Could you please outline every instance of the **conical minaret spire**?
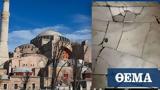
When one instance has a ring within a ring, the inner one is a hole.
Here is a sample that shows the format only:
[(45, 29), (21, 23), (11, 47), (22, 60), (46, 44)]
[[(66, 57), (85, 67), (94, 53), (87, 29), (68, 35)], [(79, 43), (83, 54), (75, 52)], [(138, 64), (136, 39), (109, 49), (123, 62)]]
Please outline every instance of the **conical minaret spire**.
[(9, 0), (3, 0), (3, 9), (1, 17), (3, 19), (1, 19), (0, 34), (0, 67), (3, 66), (2, 64), (9, 59), (8, 50), (8, 34), (9, 20)]

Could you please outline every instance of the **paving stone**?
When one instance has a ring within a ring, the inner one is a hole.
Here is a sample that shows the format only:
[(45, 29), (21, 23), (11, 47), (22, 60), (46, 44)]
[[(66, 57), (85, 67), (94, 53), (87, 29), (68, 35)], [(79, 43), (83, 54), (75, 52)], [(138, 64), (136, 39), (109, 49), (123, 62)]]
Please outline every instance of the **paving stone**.
[(145, 60), (145, 62), (143, 64), (143, 68), (158, 68), (158, 65), (155, 64), (151, 62)]
[(124, 22), (134, 22), (134, 21), (136, 17), (135, 13), (130, 11), (127, 11), (125, 17)]
[(111, 12), (112, 16), (119, 15), (120, 13), (124, 13), (124, 12), (123, 8), (119, 7), (110, 7)]
[(144, 8), (141, 14), (136, 16), (135, 22), (157, 22), (155, 18), (155, 16), (156, 16), (160, 17), (160, 11), (159, 13), (160, 7), (160, 6), (156, 7), (144, 7)]
[[(98, 90), (101, 90), (99, 89), (97, 88), (102, 88), (106, 88), (107, 82), (106, 83), (107, 80), (105, 75), (97, 75), (93, 74), (92, 78), (93, 76), (92, 81), (92, 87), (95, 88), (96, 88), (98, 89)], [(97, 82), (98, 82), (98, 83), (97, 84)]]
[[(99, 57), (97, 62), (95, 62), (95, 59), (99, 52), (101, 48), (101, 47), (97, 45), (102, 42), (106, 28), (107, 20), (112, 21), (112, 17), (109, 8), (105, 7), (93, 8), (93, 27), (93, 48), (92, 52), (93, 62), (93, 67), (95, 67), (95, 71), (93, 73), (93, 84), (94, 82), (96, 83), (92, 85), (98, 87), (107, 87), (103, 84), (106, 84), (105, 80), (107, 80), (105, 76), (107, 72), (107, 68), (156, 68), (160, 68), (160, 24), (157, 24), (157, 22), (155, 16), (160, 19), (160, 5), (156, 7), (152, 5), (152, 7), (140, 7), (141, 5), (132, 4), (130, 5), (134, 7), (121, 8), (123, 7), (111, 7), (112, 14), (114, 19), (114, 21), (119, 21), (117, 22), (110, 22), (109, 28), (105, 37), (109, 38), (108, 39), (108, 43), (105, 43), (105, 48), (101, 53)], [(125, 20), (124, 18), (125, 12), (123, 12), (127, 10), (130, 11), (126, 13), (126, 15)], [(102, 83), (98, 83), (98, 85), (96, 85), (98, 80), (99, 81), (103, 82)], [(115, 5), (116, 4), (117, 6), (117, 2), (113, 4)], [(126, 22), (122, 23), (123, 19), (124, 21)], [(101, 9), (99, 8), (103, 8), (103, 10)]]
[(133, 28), (133, 30), (128, 30), (130, 31), (124, 30), (128, 32), (123, 32), (122, 37), (119, 44), (118, 49), (119, 51), (131, 54), (131, 55), (140, 56), (141, 56), (144, 43), (145, 38), (149, 30), (150, 24), (148, 23), (142, 23), (138, 26), (134, 28), (132, 26), (131, 29)]
[[(144, 27), (145, 23), (141, 23), (131, 22), (125, 22), (124, 24), (123, 31), (126, 32), (134, 30), (136, 30), (139, 29), (137, 30), (144, 29)], [(139, 27), (142, 25), (143, 25), (143, 27)], [(149, 25), (148, 23), (147, 25)]]
[(93, 53), (92, 51), (93, 59), (93, 68), (95, 68), (93, 73), (96, 74), (106, 74), (107, 72), (107, 68), (110, 68), (108, 67), (113, 68), (155, 68), (157, 67), (156, 64), (154, 64), (150, 62), (146, 61), (141, 58), (134, 56), (133, 56), (129, 54), (120, 52), (109, 48), (105, 48), (100, 55), (100, 57), (98, 57), (98, 61), (96, 63), (95, 60), (96, 56), (97, 56), (100, 49), (100, 47), (98, 46), (93, 46)]
[[(118, 45), (118, 43), (120, 39), (122, 32), (123, 28), (123, 24), (122, 23), (114, 22), (109, 22), (109, 25), (106, 36), (105, 37), (108, 38), (108, 42), (103, 45), (106, 46), (116, 49)], [(105, 31), (101, 32), (98, 30), (96, 30), (93, 28), (94, 29), (93, 32), (94, 33), (96, 34), (93, 34), (93, 44), (97, 45), (101, 43), (103, 39), (105, 34)]]
[(105, 48), (103, 52), (101, 53), (101, 57), (105, 60), (104, 64), (106, 61), (106, 65), (107, 63), (109, 67), (116, 68), (131, 68), (140, 67), (144, 67), (142, 66), (144, 62), (145, 61), (140, 58), (135, 56), (130, 55), (126, 53), (119, 52), (115, 50), (109, 48)]
[[(128, 6), (131, 7), (129, 6), (134, 7), (144, 6), (147, 7), (152, 6), (159, 5), (159, 3), (153, 2), (146, 2), (148, 3), (144, 2), (135, 1), (133, 2), (119, 1), (111, 1), (107, 2), (108, 7), (109, 6), (111, 6), (114, 7), (112, 6), (119, 7), (124, 7)], [(101, 5), (105, 4), (106, 6), (106, 2), (101, 3), (103, 2), (97, 4)]]
[(148, 35), (144, 48), (143, 57), (144, 59), (153, 63), (157, 65), (159, 65), (160, 63), (160, 23), (159, 25), (157, 24), (152, 24), (151, 26), (151, 30)]
[[(108, 64), (106, 63), (106, 59), (105, 61), (102, 57), (97, 57), (101, 48), (102, 47), (94, 45), (92, 51), (92, 55), (93, 63), (92, 61), (93, 65), (93, 69), (92, 67), (93, 71), (93, 73), (98, 74), (103, 74), (107, 72)], [(96, 57), (98, 59), (96, 62)], [(100, 69), (104, 68), (103, 69), (103, 70)], [(101, 54), (100, 53), (100, 55), (101, 55)], [(95, 65), (95, 63), (96, 63), (96, 64)]]
[(93, 47), (92, 50), (92, 56), (93, 62), (94, 62), (101, 48), (100, 46), (95, 45), (91, 46)]
[(109, 69), (109, 63), (106, 62), (108, 61), (101, 57), (98, 57), (98, 61), (94, 63), (93, 64), (94, 67), (91, 69), (93, 69), (93, 73), (98, 74), (106, 74), (107, 72), (108, 67)]
[[(93, 40), (93, 45), (99, 45), (102, 41), (104, 37), (105, 33), (104, 32), (96, 31), (98, 30), (93, 30), (93, 37), (92, 42)], [(105, 45), (106, 47), (106, 42)]]
[(141, 13), (141, 12), (143, 9), (143, 7), (110, 7), (112, 13), (113, 19), (114, 21), (121, 22), (125, 21), (126, 22), (133, 22), (135, 19), (137, 14)]
[(124, 16), (120, 14), (113, 16), (113, 21), (116, 22), (123, 22), (124, 20)]
[(106, 46), (116, 49), (118, 45), (119, 40), (120, 40), (123, 28), (123, 23), (115, 22), (110, 22), (106, 37), (108, 38), (108, 42), (107, 42)]
[[(142, 59), (138, 57), (130, 55), (125, 53), (119, 52), (115, 50), (109, 48), (105, 48), (100, 55), (100, 57), (98, 57), (98, 61), (97, 62), (93, 61), (93, 67), (95, 67), (95, 69), (94, 73), (97, 74), (106, 74), (107, 72), (107, 68), (110, 68), (108, 67), (113, 68), (136, 68), (134, 67), (138, 68), (145, 67), (143, 66), (145, 61)], [(97, 49), (93, 49), (93, 52), (97, 52), (98, 51)], [(98, 56), (94, 54), (93, 54), (93, 56)], [(92, 48), (96, 48), (98, 47), (94, 47)]]
[(106, 31), (106, 27), (108, 22), (106, 21), (93, 19), (92, 22), (92, 28), (95, 30), (101, 31), (105, 32)]
[(151, 26), (151, 30), (158, 31), (160, 31), (160, 24), (156, 23), (152, 23)]
[(139, 14), (143, 9), (143, 7), (127, 7), (127, 11), (128, 10), (136, 14)]
[(112, 21), (112, 16), (108, 7), (92, 7), (92, 18), (95, 19), (99, 20)]

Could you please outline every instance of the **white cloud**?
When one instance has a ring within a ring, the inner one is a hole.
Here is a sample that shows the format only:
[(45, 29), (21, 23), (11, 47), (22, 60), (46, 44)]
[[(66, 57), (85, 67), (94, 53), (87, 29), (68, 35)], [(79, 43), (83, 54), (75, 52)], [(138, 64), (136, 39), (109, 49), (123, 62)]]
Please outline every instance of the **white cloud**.
[(84, 23), (90, 21), (90, 18), (85, 15), (81, 14), (77, 14), (73, 16), (73, 22), (78, 23)]
[(85, 29), (87, 28), (79, 30), (78, 30), (74, 32), (65, 34), (63, 35), (70, 39), (74, 41), (78, 41), (87, 40), (91, 39), (91, 30), (89, 29)]
[(86, 28), (86, 29), (79, 30), (74, 33), (77, 33), (86, 34), (87, 33), (91, 33), (91, 30)]
[[(63, 25), (57, 25), (49, 27), (37, 28), (29, 30), (19, 30), (13, 31), (9, 33), (9, 50), (12, 51), (18, 46), (23, 44), (30, 43), (30, 40), (37, 36), (39, 33), (45, 30), (52, 30), (56, 31), (61, 32), (65, 30), (69, 30), (70, 28)], [(74, 41), (80, 41), (88, 39), (91, 39), (91, 30), (86, 28), (84, 29), (74, 31), (76, 32), (68, 33), (63, 33), (61, 34), (68, 38)]]

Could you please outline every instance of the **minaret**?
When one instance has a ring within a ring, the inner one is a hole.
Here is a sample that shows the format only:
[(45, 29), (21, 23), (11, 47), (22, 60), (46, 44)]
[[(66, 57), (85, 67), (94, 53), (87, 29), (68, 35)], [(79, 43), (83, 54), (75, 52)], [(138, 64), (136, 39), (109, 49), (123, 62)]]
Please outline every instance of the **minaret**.
[(3, 0), (3, 9), (1, 17), (1, 21), (0, 32), (0, 67), (4, 67), (3, 66), (2, 64), (9, 59), (8, 48), (8, 34), (9, 20), (9, 0)]

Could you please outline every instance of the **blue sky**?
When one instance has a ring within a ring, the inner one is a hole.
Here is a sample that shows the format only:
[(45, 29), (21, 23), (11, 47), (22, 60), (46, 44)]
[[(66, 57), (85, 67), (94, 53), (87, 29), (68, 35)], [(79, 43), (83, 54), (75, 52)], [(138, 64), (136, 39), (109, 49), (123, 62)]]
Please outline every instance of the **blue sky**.
[[(53, 29), (61, 33), (65, 36), (71, 39), (79, 41), (79, 40), (86, 39), (91, 39), (91, 0), (10, 0), (10, 16), (9, 35), (9, 51), (13, 51), (15, 47), (22, 44), (29, 43), (29, 41), (37, 35), (44, 30), (51, 29)], [(2, 0), (0, 0), (0, 13), (2, 10)]]

